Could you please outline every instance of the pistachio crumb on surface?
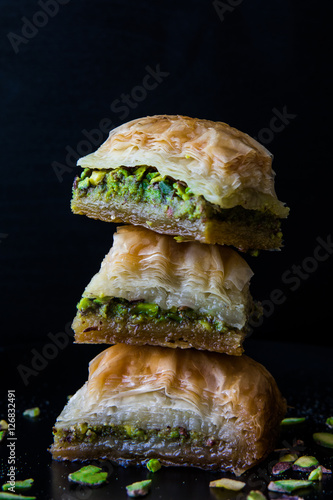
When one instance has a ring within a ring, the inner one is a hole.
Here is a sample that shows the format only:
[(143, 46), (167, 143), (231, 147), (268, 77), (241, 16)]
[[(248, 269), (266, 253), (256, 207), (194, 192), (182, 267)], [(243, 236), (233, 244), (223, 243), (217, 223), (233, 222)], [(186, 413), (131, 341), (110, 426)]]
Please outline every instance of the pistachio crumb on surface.
[(0, 491), (0, 500), (36, 500), (36, 497), (34, 496), (25, 496), (18, 494), (8, 492)]
[(314, 441), (318, 444), (324, 447), (329, 448), (333, 448), (333, 435), (332, 433), (324, 432), (320, 432), (318, 433), (314, 433), (313, 436)]
[(292, 462), (286, 461), (282, 461), (277, 463), (272, 467), (272, 473), (273, 475), (277, 475), (281, 474), (292, 467)]
[(313, 481), (321, 481), (323, 477), (323, 472), (321, 467), (319, 465), (317, 468), (311, 471), (308, 477), (308, 480)]
[(284, 480), (272, 481), (268, 484), (268, 490), (271, 491), (285, 493), (291, 493), (297, 489), (306, 488), (313, 486), (313, 485), (312, 481), (308, 480), (299, 480), (288, 479)]
[(101, 468), (93, 465), (89, 465), (83, 467), (77, 471), (68, 475), (69, 481), (86, 486), (90, 486), (94, 487), (99, 486), (106, 482), (108, 474), (107, 472), (103, 472)]
[(245, 487), (246, 483), (238, 480), (235, 480), (227, 478), (222, 478), (217, 480), (209, 482), (209, 487), (216, 487), (234, 491), (239, 491)]
[(158, 459), (150, 459), (147, 463), (146, 465), (148, 470), (151, 472), (155, 472), (161, 469), (161, 465)]
[(294, 462), (298, 459), (298, 455), (297, 454), (289, 453), (284, 455), (280, 458), (279, 462)]
[(8, 423), (4, 420), (0, 420), (0, 430), (7, 430), (8, 428)]
[(127, 495), (131, 497), (135, 497), (144, 496), (149, 492), (151, 486), (152, 480), (142, 480), (144, 481), (135, 482), (131, 484), (126, 486)]
[(266, 497), (261, 491), (257, 490), (254, 490), (250, 491), (246, 498), (246, 500), (266, 500)]
[(39, 407), (35, 407), (27, 409), (23, 412), (23, 416), (31, 418), (35, 418), (39, 416), (40, 415), (40, 411)]
[(315, 457), (311, 456), (307, 456), (305, 455), (300, 457), (294, 462), (294, 466), (301, 468), (307, 468), (312, 467), (320, 465), (319, 464), (318, 460)]
[(280, 425), (282, 426), (295, 425), (302, 423), (306, 421), (306, 417), (300, 417), (298, 418), (292, 417), (288, 418), (286, 418), (282, 420)]
[(333, 428), (333, 417), (328, 417), (326, 421), (326, 425), (331, 428)]
[[(24, 491), (29, 489), (33, 486), (34, 480), (35, 479), (30, 478), (29, 479), (23, 480), (15, 481), (15, 490), (20, 491)], [(12, 483), (6, 483), (2, 486), (2, 490), (4, 491), (8, 491), (13, 485)]]

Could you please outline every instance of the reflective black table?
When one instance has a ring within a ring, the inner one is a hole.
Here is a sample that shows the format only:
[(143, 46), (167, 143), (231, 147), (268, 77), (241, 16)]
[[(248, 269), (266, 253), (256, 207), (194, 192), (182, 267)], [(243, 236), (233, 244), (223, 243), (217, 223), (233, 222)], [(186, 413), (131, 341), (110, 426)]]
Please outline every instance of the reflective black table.
[[(108, 472), (108, 483), (96, 489), (69, 484), (68, 474), (80, 468), (84, 464), (52, 461), (48, 448), (52, 442), (52, 427), (56, 418), (66, 403), (68, 395), (72, 394), (87, 380), (87, 368), (89, 360), (103, 350), (104, 346), (73, 345), (70, 341), (65, 347), (54, 349), (44, 347), (51, 342), (48, 338), (44, 344), (15, 346), (1, 351), (1, 365), (3, 369), (1, 392), (0, 419), (7, 419), (9, 406), (8, 391), (14, 391), (15, 417), (15, 440), (10, 441), (8, 434), (0, 445), (1, 472), (2, 483), (6, 480), (10, 465), (9, 460), (14, 459), (16, 480), (30, 478), (36, 480), (30, 493), (40, 500), (128, 499), (125, 486), (135, 481), (152, 478), (152, 487), (147, 497), (151, 500), (218, 499), (224, 500), (231, 499), (243, 500), (251, 489), (261, 490), (269, 499), (279, 498), (279, 494), (267, 492), (268, 481), (279, 479), (271, 474), (272, 467), (277, 461), (282, 452), (275, 451), (264, 461), (240, 477), (247, 485), (241, 493), (209, 488), (209, 481), (223, 477), (234, 477), (228, 473), (203, 471), (197, 468), (165, 467), (153, 474), (144, 467), (122, 467), (107, 461), (93, 462)], [(250, 338), (245, 343), (246, 353), (263, 364), (274, 376), (289, 405), (288, 416), (306, 416), (305, 423), (282, 429), (278, 449), (291, 448), (303, 454), (314, 455), (325, 468), (333, 469), (333, 450), (320, 447), (313, 442), (312, 433), (329, 430), (325, 424), (326, 418), (333, 415), (333, 391), (332, 348), (309, 345), (257, 340)], [(333, 475), (325, 475), (323, 480), (310, 489), (297, 491), (297, 495), (308, 500), (333, 498)], [(23, 411), (37, 405), (41, 412), (37, 419), (28, 419), (22, 415)], [(287, 472), (280, 477), (306, 479), (307, 473)]]

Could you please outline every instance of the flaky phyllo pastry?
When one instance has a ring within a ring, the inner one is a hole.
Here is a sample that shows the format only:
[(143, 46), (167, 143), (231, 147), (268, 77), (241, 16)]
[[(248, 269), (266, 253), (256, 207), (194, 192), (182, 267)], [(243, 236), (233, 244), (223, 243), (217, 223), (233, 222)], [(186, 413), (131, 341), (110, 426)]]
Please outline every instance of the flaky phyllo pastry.
[(78, 164), (85, 170), (75, 180), (73, 188), (72, 212), (107, 221), (123, 222), (144, 226), (160, 233), (174, 235), (179, 241), (197, 240), (203, 243), (232, 245), (243, 251), (257, 249), (279, 249), (282, 243), (282, 234), (280, 230), (280, 219), (287, 217), (289, 209), (278, 200), (274, 188), (274, 173), (272, 169), (272, 155), (260, 144), (249, 136), (224, 123), (179, 116), (157, 115), (134, 120), (112, 130), (106, 142), (95, 152), (79, 160)]
[(264, 367), (247, 356), (233, 357), (218, 353), (148, 346), (131, 346), (119, 344), (107, 349), (90, 362), (88, 381), (69, 401), (57, 419), (54, 429), (54, 443), (51, 449), (53, 458), (63, 460), (80, 460), (106, 458), (125, 464), (140, 464), (151, 458), (157, 458), (165, 465), (192, 465), (207, 469), (225, 469), (240, 474), (264, 458), (274, 447), (280, 422), (284, 415), (286, 406), (273, 378)]
[(78, 305), (78, 311), (72, 326), (75, 332), (75, 341), (81, 343), (112, 343), (147, 344), (174, 347), (204, 349), (236, 355), (242, 354), (242, 342), (246, 334), (249, 315), (256, 309), (249, 291), (249, 281), (253, 273), (246, 262), (231, 248), (194, 242), (178, 243), (170, 236), (158, 234), (139, 226), (125, 226), (118, 229), (114, 237), (113, 247), (103, 260), (100, 270), (87, 286)]

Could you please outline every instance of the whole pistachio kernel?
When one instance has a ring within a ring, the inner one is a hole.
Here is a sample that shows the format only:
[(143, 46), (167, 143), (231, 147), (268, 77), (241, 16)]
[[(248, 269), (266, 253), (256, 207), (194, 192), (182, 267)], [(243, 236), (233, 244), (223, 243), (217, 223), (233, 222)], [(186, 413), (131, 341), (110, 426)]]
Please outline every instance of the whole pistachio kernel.
[(301, 456), (294, 462), (294, 466), (295, 465), (302, 468), (307, 468), (319, 465), (319, 463), (317, 459), (315, 457), (311, 456)]
[(145, 496), (149, 491), (151, 486), (152, 480), (144, 480), (142, 481), (133, 483), (127, 486), (126, 487), (127, 495), (131, 497)]
[(209, 482), (209, 487), (215, 487), (222, 488), (233, 491), (239, 491), (245, 487), (246, 483), (238, 480), (235, 480), (227, 478), (222, 478), (217, 480)]
[(295, 425), (305, 422), (306, 418), (307, 417), (301, 417), (297, 418), (293, 417), (291, 418), (286, 418), (282, 420), (280, 425), (282, 426)]
[(324, 447), (329, 448), (333, 448), (333, 434), (331, 433), (324, 432), (320, 432), (318, 433), (314, 433), (313, 436), (314, 441), (318, 444)]

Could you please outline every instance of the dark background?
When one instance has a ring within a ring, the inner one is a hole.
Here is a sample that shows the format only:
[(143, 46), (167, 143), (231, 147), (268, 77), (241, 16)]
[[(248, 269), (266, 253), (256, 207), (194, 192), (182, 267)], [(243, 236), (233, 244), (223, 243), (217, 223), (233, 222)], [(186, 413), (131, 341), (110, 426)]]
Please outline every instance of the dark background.
[[(1, 76), (1, 179), (0, 258), (1, 262), (0, 385), (0, 418), (7, 418), (8, 390), (16, 390), (17, 479), (35, 478), (38, 498), (57, 500), (80, 498), (69, 485), (66, 474), (80, 465), (54, 462), (46, 450), (52, 442), (52, 426), (66, 401), (86, 380), (88, 361), (106, 346), (74, 345), (70, 327), (81, 294), (112, 245), (114, 225), (70, 214), (71, 185), (78, 170), (75, 159), (92, 151), (107, 137), (105, 126), (114, 127), (137, 117), (156, 114), (178, 114), (223, 121), (261, 140), (274, 155), (277, 194), (292, 210), (283, 225), (285, 245), (281, 252), (263, 252), (256, 258), (244, 255), (255, 272), (251, 286), (253, 296), (264, 303), (264, 319), (245, 343), (246, 353), (265, 365), (275, 378), (290, 407), (290, 415), (308, 417), (304, 428), (291, 430), (286, 440), (305, 439), (305, 453), (315, 455), (325, 467), (333, 468), (331, 450), (315, 448), (311, 432), (326, 429), (325, 419), (332, 414), (332, 316), (332, 221), (331, 110), (331, 3), (306, 0), (228, 0), (154, 1), (90, 0), (0, 0)], [(208, 491), (209, 480), (219, 478), (221, 473), (205, 473), (191, 468), (176, 470), (169, 468), (157, 473), (151, 499), (214, 498)], [(116, 468), (108, 486), (93, 492), (91, 499), (126, 498), (125, 485), (145, 477), (145, 468)], [(250, 472), (264, 491), (271, 476), (269, 466), (264, 462)], [(333, 498), (332, 479), (325, 479), (307, 499)], [(150, 71), (163, 72), (156, 88), (142, 92), (142, 85)], [(0, 478), (6, 477), (8, 453), (5, 440), (0, 446)], [(24, 409), (37, 405), (42, 415), (37, 421), (28, 421), (21, 415)], [(276, 455), (268, 457), (269, 464), (276, 462)], [(285, 124), (275, 117), (282, 114)]]
[[(330, 77), (331, 55), (330, 34), (331, 13), (328, 2), (277, 0), (232, 0), (218, 3), (205, 0), (156, 2), (109, 0), (51, 2), (57, 13), (41, 14), (43, 2), (27, 0), (17, 2), (1, 1), (1, 122), (2, 154), (0, 247), (1, 269), (1, 346), (14, 347), (46, 342), (48, 333), (64, 332), (65, 326), (74, 317), (77, 300), (111, 246), (114, 225), (70, 214), (71, 186), (76, 173), (75, 158), (96, 149), (98, 143), (106, 139), (107, 133), (97, 132), (103, 119), (108, 119), (109, 128), (140, 116), (163, 113), (178, 114), (223, 121), (260, 139), (273, 154), (277, 195), (291, 207), (290, 217), (283, 223), (285, 246), (281, 252), (263, 252), (257, 259), (245, 256), (255, 273), (252, 283), (252, 296), (265, 302), (264, 322), (254, 331), (255, 338), (323, 344), (331, 342), (332, 297), (328, 286), (332, 281), (332, 257), (325, 249), (327, 259), (319, 261), (313, 257), (319, 238), (325, 241), (331, 237), (331, 119), (329, 108), (332, 82)], [(135, 87), (142, 86), (148, 67), (164, 74), (157, 86), (143, 94)], [(94, 139), (87, 141), (84, 131), (95, 129)], [(285, 115), (285, 123), (273, 121), (278, 112)], [(128, 104), (120, 103), (127, 94), (132, 97)], [(277, 122), (280, 131), (271, 130)]]

